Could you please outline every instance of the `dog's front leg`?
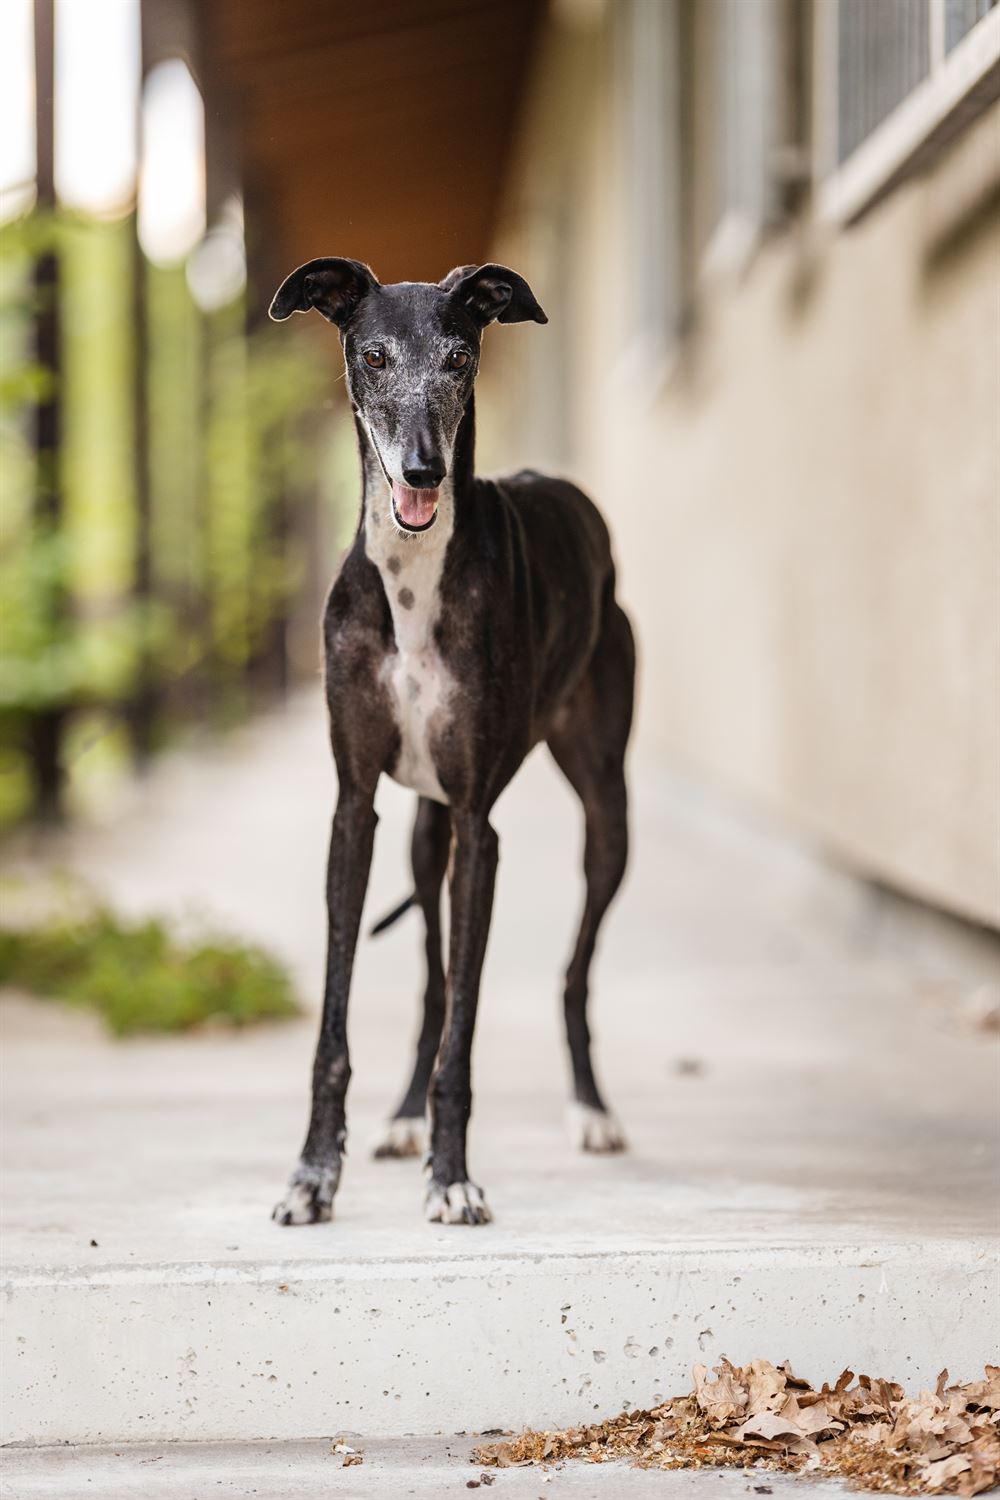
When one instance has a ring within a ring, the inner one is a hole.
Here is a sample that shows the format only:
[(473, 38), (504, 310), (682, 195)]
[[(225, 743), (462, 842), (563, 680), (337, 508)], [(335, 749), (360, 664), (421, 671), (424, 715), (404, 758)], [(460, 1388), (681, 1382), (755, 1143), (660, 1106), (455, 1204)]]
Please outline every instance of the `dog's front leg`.
[(275, 1208), (272, 1216), (283, 1225), (311, 1223), (331, 1219), (334, 1194), (338, 1188), (346, 1135), (345, 1101), (350, 1072), (346, 1023), (351, 974), (372, 855), (376, 819), (372, 793), (341, 785), (332, 827), (327, 876), (328, 945), (323, 1015), (313, 1071), (312, 1107), (310, 1125), (300, 1161), (292, 1175), (285, 1197)]
[(431, 1142), (426, 1217), (433, 1222), (481, 1225), (491, 1218), (482, 1190), (469, 1180), (466, 1163), (466, 1136), (471, 1107), (471, 1052), (482, 969), (492, 909), (498, 854), (498, 837), (485, 816), (452, 811), (454, 845), (450, 886), (450, 950), (446, 994), (445, 1030), (429, 1092)]

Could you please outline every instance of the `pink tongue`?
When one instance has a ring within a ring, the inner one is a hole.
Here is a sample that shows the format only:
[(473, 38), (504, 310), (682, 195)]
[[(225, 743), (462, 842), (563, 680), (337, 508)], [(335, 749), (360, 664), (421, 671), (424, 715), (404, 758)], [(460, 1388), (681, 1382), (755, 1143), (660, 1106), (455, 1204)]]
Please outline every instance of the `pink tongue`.
[(426, 525), (435, 514), (439, 497), (439, 489), (412, 489), (394, 481), (392, 485), (393, 499), (398, 516), (407, 526), (418, 527)]

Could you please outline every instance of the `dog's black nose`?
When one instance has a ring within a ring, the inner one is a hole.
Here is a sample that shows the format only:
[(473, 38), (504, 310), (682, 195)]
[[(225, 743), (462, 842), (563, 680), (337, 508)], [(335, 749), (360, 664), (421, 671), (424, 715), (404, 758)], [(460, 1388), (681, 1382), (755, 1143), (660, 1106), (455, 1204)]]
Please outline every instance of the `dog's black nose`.
[(408, 486), (415, 489), (437, 489), (445, 476), (445, 467), (438, 459), (420, 459), (414, 458), (411, 463), (403, 467), (403, 479)]

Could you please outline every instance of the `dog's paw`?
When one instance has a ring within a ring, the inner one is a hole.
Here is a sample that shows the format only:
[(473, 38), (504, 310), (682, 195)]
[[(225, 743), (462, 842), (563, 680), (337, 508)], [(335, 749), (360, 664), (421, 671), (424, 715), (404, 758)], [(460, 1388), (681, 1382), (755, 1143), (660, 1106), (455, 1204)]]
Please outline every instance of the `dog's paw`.
[(581, 1151), (598, 1154), (620, 1153), (626, 1149), (626, 1140), (621, 1126), (611, 1113), (574, 1101), (568, 1106), (567, 1121), (571, 1142)]
[(454, 1182), (446, 1187), (434, 1182), (430, 1185), (425, 1201), (425, 1218), (431, 1223), (478, 1225), (489, 1223), (493, 1219), (481, 1189), (471, 1182)]
[(292, 1175), (284, 1198), (277, 1204), (272, 1213), (272, 1220), (284, 1226), (308, 1224), (328, 1221), (332, 1218), (334, 1197), (339, 1179), (339, 1168), (322, 1168), (300, 1165)]
[(425, 1155), (429, 1138), (424, 1117), (396, 1117), (387, 1121), (374, 1138), (372, 1144), (372, 1157), (378, 1159), (405, 1158)]

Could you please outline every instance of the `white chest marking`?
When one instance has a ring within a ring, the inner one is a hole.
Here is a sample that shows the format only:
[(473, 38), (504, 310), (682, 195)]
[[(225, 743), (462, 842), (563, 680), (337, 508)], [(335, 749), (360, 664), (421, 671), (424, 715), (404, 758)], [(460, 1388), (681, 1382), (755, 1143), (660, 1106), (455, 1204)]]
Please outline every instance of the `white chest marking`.
[(453, 527), (453, 502), (447, 480), (442, 488), (436, 523), (427, 533), (409, 534), (400, 532), (393, 521), (388, 486), (371, 486), (365, 523), (365, 550), (379, 570), (391, 610), (397, 650), (387, 657), (382, 674), (391, 697), (401, 743), (392, 779), (424, 796), (447, 804), (433, 758), (430, 742), (446, 721), (454, 685), (433, 640), (440, 607), (439, 585), (447, 546)]

